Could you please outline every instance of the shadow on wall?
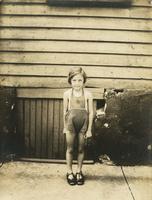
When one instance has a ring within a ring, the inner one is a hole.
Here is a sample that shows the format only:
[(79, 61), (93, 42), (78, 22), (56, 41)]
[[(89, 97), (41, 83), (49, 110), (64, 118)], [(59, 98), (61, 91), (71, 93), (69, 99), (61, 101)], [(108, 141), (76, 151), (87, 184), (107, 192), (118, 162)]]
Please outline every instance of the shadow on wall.
[(47, 4), (51, 6), (55, 6), (72, 7), (114, 7), (112, 8), (117, 7), (130, 7), (132, 4), (132, 0), (47, 0)]
[(102, 155), (106, 155), (116, 164), (132, 165), (137, 164), (152, 164), (152, 102), (152, 91), (141, 91), (133, 90), (123, 91), (113, 90), (106, 90), (105, 94), (107, 107), (106, 111), (106, 115), (99, 115), (95, 117), (94, 124), (94, 141), (95, 159), (97, 162)]
[(16, 89), (14, 88), (10, 88), (0, 87), (0, 161), (2, 162), (8, 160), (12, 160), (14, 155), (15, 155), (17, 143), (16, 128), (16, 116), (15, 112), (16, 98)]

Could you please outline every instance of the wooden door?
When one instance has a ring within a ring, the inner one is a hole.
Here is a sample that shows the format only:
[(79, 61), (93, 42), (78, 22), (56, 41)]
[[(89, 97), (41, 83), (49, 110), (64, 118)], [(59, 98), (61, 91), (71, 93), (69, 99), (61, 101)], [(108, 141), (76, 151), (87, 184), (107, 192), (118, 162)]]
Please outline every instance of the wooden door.
[[(18, 135), (20, 139), (21, 156), (24, 157), (36, 158), (51, 159), (65, 159), (66, 144), (65, 137), (63, 133), (63, 100), (62, 98), (63, 94), (63, 90), (57, 89), (18, 89), (17, 96), (18, 97), (17, 102), (17, 129)], [(101, 97), (103, 91), (98, 89), (96, 91), (94, 88), (95, 97)], [(94, 111), (96, 108), (96, 101), (94, 101)], [(86, 159), (89, 158), (86, 154)]]
[(61, 99), (27, 99), (21, 98), (19, 99), (18, 100), (18, 132), (21, 138), (23, 150), (23, 156), (37, 158), (48, 158), (53, 159), (55, 158), (60, 159), (64, 159), (65, 157), (65, 137), (62, 132), (63, 126), (63, 103)]

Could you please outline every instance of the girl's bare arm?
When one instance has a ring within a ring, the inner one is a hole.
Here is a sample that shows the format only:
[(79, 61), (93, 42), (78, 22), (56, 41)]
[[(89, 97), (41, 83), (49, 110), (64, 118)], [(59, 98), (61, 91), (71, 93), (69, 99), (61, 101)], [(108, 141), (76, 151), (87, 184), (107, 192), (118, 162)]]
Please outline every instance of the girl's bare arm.
[(63, 133), (66, 133), (67, 130), (66, 129), (65, 117), (68, 109), (68, 96), (66, 91), (63, 96)]
[(88, 102), (89, 116), (89, 120), (88, 129), (86, 135), (87, 137), (91, 137), (92, 135), (91, 128), (92, 130), (93, 116), (93, 98), (91, 93), (89, 93), (88, 98)]

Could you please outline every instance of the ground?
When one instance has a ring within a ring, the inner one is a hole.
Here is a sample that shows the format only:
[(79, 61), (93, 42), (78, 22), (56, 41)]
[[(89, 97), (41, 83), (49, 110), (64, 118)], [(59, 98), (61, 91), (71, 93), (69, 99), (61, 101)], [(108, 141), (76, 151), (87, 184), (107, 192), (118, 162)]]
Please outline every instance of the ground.
[[(66, 165), (64, 164), (40, 163), (26, 162), (10, 162), (4, 164), (0, 169), (0, 200), (48, 200), (52, 199), (57, 200), (75, 200), (73, 199), (79, 200), (83, 199), (90, 200), (94, 199), (97, 200), (130, 200), (134, 199), (139, 200), (151, 200), (152, 194), (151, 187), (152, 189), (152, 168), (149, 166), (124, 167), (111, 165), (99, 164), (85, 164), (83, 170), (86, 177), (85, 185), (81, 186), (69, 186), (66, 182), (65, 176), (66, 170)], [(74, 164), (74, 170), (76, 167)]]

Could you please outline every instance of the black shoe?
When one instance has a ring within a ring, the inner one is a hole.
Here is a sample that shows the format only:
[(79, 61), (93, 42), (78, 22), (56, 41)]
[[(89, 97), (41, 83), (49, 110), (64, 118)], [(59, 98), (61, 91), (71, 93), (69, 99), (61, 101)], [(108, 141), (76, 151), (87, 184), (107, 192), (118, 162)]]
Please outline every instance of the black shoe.
[[(67, 179), (68, 184), (72, 186), (75, 185), (76, 185), (76, 179), (73, 173), (67, 173), (66, 177)], [(72, 179), (71, 177), (72, 175)]]
[(82, 172), (78, 172), (80, 173), (76, 173), (76, 177), (77, 185), (83, 185), (84, 183), (84, 176)]

